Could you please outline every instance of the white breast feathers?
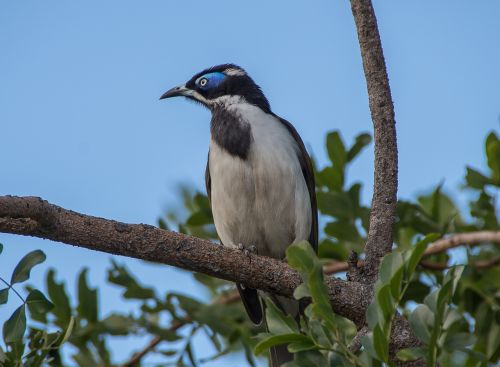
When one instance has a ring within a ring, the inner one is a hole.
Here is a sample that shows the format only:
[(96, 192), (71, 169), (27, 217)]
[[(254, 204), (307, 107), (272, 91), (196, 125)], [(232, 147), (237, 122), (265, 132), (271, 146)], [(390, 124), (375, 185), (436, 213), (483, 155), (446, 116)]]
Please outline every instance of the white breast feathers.
[(212, 140), (210, 144), (209, 165), (211, 180), (211, 201), (216, 229), (224, 245), (229, 246), (243, 245), (256, 247), (259, 254), (283, 259), (287, 247), (294, 242), (308, 239), (310, 233), (312, 220), (310, 198), (298, 157), (299, 151), (298, 145), (286, 127), (275, 116), (265, 113), (258, 107), (245, 103), (237, 103), (228, 106), (232, 113), (239, 114), (240, 118), (250, 124), (252, 137), (248, 159), (242, 159), (229, 153)]

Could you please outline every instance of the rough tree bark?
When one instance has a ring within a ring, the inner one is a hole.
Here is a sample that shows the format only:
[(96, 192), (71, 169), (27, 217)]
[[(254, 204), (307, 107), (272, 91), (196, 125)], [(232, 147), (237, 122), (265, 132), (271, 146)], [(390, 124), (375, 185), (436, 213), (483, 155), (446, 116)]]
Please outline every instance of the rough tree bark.
[(397, 203), (398, 167), (397, 144), (394, 111), (389, 83), (377, 22), (371, 0), (351, 0), (351, 6), (357, 30), (369, 98), (369, 104), (374, 130), (375, 154), (374, 187), (368, 236), (365, 246), (366, 259), (362, 276), (351, 275), (358, 279), (372, 284), (377, 278), (380, 259), (391, 250), (393, 242), (393, 227)]

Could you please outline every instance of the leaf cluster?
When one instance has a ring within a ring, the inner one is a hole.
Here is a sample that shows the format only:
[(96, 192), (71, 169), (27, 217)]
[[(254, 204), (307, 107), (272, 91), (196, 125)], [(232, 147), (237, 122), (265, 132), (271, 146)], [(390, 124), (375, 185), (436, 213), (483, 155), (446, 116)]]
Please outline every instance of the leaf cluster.
[[(393, 361), (388, 340), (397, 313), (407, 317), (415, 333), (423, 343), (423, 347), (399, 351), (398, 357), (405, 360), (425, 358), (428, 364), (459, 365), (470, 367), (494, 366), (500, 359), (500, 318), (499, 267), (475, 266), (499, 257), (498, 244), (483, 243), (426, 257), (424, 261), (441, 265), (446, 270), (431, 270), (418, 264), (428, 243), (449, 234), (499, 228), (497, 198), (500, 185), (500, 140), (494, 131), (486, 137), (485, 149), (488, 165), (484, 172), (467, 166), (462, 189), (468, 201), (457, 205), (442, 183), (413, 199), (398, 200), (393, 253), (383, 259), (372, 303), (367, 312), (368, 333), (363, 337), (361, 350), (352, 350), (349, 344), (357, 332), (353, 323), (332, 312), (324, 284), (323, 264), (330, 261), (346, 261), (351, 251), (362, 252), (368, 229), (369, 209), (361, 200), (362, 183), (349, 181), (347, 170), (371, 140), (370, 134), (359, 134), (349, 146), (338, 131), (327, 134), (326, 143), (329, 162), (324, 168), (314, 163), (320, 223), (320, 243), (318, 257), (307, 243), (294, 244), (287, 252), (288, 263), (301, 274), (304, 282), (295, 292), (295, 297), (309, 304), (299, 322), (283, 314), (270, 300), (266, 300), (267, 330), (251, 326), (240, 303), (234, 296), (234, 285), (202, 274), (193, 274), (194, 279), (206, 290), (206, 298), (198, 299), (182, 293), (159, 294), (153, 287), (144, 284), (122, 264), (112, 261), (105, 281), (121, 290), (122, 299), (133, 311), (126, 313), (117, 310), (104, 316), (99, 308), (99, 288), (89, 286), (87, 269), (80, 270), (75, 291), (69, 294), (65, 282), (56, 280), (56, 269), (46, 271), (44, 290), (27, 284), (32, 268), (45, 261), (45, 255), (39, 250), (26, 255), (13, 269), (9, 278), (1, 278), (0, 307), (7, 302), (16, 303), (16, 311), (3, 323), (3, 344), (0, 348), (0, 366), (113, 366), (119, 364), (109, 346), (113, 338), (149, 336), (154, 342), (141, 362), (155, 360), (158, 366), (197, 366), (237, 351), (243, 352), (249, 365), (257, 365), (254, 353), (265, 354), (271, 345), (286, 344), (296, 357), (288, 366), (374, 366), (391, 365)], [(171, 228), (200, 237), (217, 240), (208, 198), (201, 193), (182, 188), (183, 210), (165, 214), (158, 223), (161, 228)], [(201, 338), (212, 345), (213, 354), (200, 356), (192, 341)], [(3, 266), (0, 276), (8, 276)], [(129, 358), (143, 347), (137, 346)], [(459, 262), (466, 266), (448, 267)]]

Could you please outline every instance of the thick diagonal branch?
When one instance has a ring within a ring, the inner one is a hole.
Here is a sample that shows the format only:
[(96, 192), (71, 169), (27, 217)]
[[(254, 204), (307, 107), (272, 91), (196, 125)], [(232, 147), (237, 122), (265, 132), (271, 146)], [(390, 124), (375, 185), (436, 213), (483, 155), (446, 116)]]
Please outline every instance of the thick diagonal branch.
[(374, 10), (370, 0), (351, 0), (351, 6), (356, 25), (367, 86), (371, 115), (374, 128), (375, 158), (374, 185), (368, 237), (365, 247), (366, 259), (364, 267), (364, 279), (369, 282), (373, 282), (376, 278), (380, 259), (387, 253), (391, 251), (393, 240), (393, 228), (397, 199), (398, 169), (397, 146), (394, 110), (381, 42)]
[[(238, 250), (218, 245), (209, 241), (143, 224), (127, 224), (101, 218), (84, 215), (51, 204), (39, 198), (28, 197), (1, 196), (0, 201), (0, 232), (34, 236), (99, 251), (171, 265), (187, 270), (199, 272), (219, 278), (243, 284), (275, 294), (292, 297), (294, 289), (301, 283), (300, 275), (284, 262), (270, 258), (251, 254), (245, 255)], [(368, 301), (367, 293), (370, 289), (363, 284), (344, 281), (329, 277), (326, 281), (330, 295), (332, 307), (335, 312), (359, 324), (363, 322)]]
[[(171, 265), (184, 269), (199, 272), (219, 278), (244, 284), (250, 287), (285, 296), (292, 297), (294, 289), (301, 283), (300, 275), (283, 262), (272, 258), (250, 254), (243, 254), (241, 251), (221, 246), (209, 241), (173, 232), (142, 224), (128, 224), (82, 214), (56, 206), (36, 197), (0, 196), (0, 232), (31, 236), (48, 239), (93, 250)], [(364, 322), (366, 309), (370, 301), (372, 289), (369, 285), (327, 277), (326, 282), (332, 307), (335, 312), (351, 320), (361, 327)], [(401, 319), (401, 329), (394, 329), (391, 339), (391, 345), (394, 350), (418, 345), (418, 341), (410, 330), (406, 320)]]

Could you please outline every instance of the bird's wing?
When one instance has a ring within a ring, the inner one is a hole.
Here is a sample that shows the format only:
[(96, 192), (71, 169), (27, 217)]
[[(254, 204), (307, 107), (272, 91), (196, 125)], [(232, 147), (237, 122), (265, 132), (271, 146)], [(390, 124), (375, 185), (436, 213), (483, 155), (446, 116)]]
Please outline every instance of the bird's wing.
[(300, 136), (293, 125), (286, 120), (274, 114), (273, 114), (287, 129), (291, 133), (299, 148), (298, 158), (301, 166), (303, 176), (307, 185), (310, 199), (312, 223), (309, 237), (309, 241), (316, 252), (318, 249), (318, 225), (317, 204), (315, 190), (315, 184), (314, 173), (311, 160), (308, 154), (304, 144)]
[(205, 182), (208, 200), (209, 200), (209, 203), (211, 203), (211, 179), (209, 167), (209, 161), (210, 151), (208, 154), (206, 167), (205, 174)]
[[(249, 317), (254, 324), (259, 325), (263, 320), (263, 312), (261, 302), (257, 290), (250, 288), (245, 287), (239, 284), (236, 284), (239, 293), (246, 311)], [(209, 165), (209, 156), (207, 162), (205, 173), (205, 181), (207, 194), (210, 204), (211, 202), (211, 179)], [(210, 152), (207, 154), (210, 155)]]

